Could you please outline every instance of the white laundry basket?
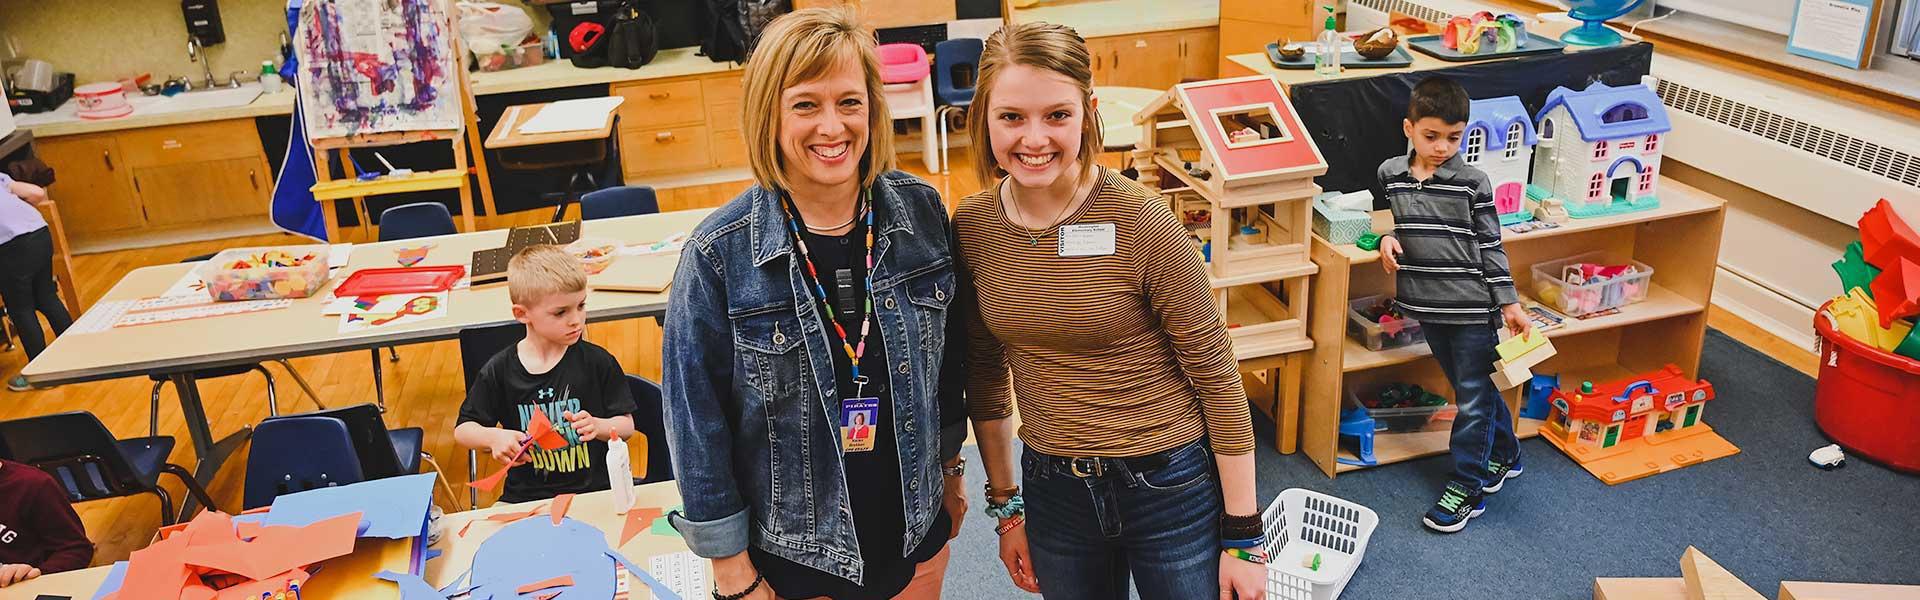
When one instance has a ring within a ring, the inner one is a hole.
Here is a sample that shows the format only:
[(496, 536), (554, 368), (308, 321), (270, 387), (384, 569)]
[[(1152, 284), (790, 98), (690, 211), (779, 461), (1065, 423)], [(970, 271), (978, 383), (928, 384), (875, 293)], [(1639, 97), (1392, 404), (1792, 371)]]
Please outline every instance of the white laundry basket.
[[(1368, 540), (1378, 523), (1378, 515), (1369, 508), (1346, 500), (1300, 488), (1290, 488), (1281, 492), (1263, 513), (1269, 559), (1267, 599), (1272, 600), (1334, 600), (1339, 596), (1364, 556)], [(1302, 565), (1316, 554), (1321, 558), (1318, 570)]]

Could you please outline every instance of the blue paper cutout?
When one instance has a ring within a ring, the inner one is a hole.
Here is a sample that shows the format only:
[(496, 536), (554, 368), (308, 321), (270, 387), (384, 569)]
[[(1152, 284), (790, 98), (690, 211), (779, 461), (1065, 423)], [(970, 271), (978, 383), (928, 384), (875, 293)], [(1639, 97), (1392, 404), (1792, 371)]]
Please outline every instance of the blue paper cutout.
[(564, 519), (558, 526), (545, 518), (530, 518), (510, 523), (488, 538), (475, 554), (472, 566), (472, 600), (508, 599), (520, 597), (516, 590), (522, 585), (564, 575), (572, 577), (574, 584), (563, 592), (568, 598), (612, 598), (616, 590), (616, 574), (608, 562), (606, 534), (593, 526), (573, 519)]
[(424, 581), (419, 575), (395, 573), (391, 571), (381, 571), (374, 577), (398, 584), (401, 600), (447, 600), (445, 596)]
[(320, 488), (277, 497), (263, 523), (270, 525), (304, 526), (329, 518), (354, 512), (363, 513), (358, 537), (376, 537), (392, 539), (403, 539), (421, 536), (431, 503), (434, 474), (424, 473), (362, 482), (343, 486)]
[(98, 600), (117, 591), (122, 587), (129, 565), (128, 561), (116, 561), (112, 566), (108, 574), (94, 595), (92, 600)]
[(425, 554), (425, 560), (430, 561), (441, 556), (443, 552), (437, 549), (428, 549)]

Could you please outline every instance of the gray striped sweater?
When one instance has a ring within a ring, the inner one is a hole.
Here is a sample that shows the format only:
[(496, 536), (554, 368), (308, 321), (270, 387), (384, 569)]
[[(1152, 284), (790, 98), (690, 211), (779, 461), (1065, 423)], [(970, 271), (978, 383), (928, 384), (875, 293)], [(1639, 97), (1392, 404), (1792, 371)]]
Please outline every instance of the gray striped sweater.
[(1409, 156), (1390, 157), (1377, 168), (1376, 203), (1383, 198), (1393, 212), (1395, 227), (1390, 235), (1398, 239), (1402, 248), (1396, 280), (1396, 307), (1420, 322), (1463, 325), (1489, 323), (1502, 306), (1518, 301), (1501, 235), (1491, 184), (1483, 171), (1464, 164), (1458, 154), (1441, 165), (1430, 179), (1419, 181), (1409, 173)]

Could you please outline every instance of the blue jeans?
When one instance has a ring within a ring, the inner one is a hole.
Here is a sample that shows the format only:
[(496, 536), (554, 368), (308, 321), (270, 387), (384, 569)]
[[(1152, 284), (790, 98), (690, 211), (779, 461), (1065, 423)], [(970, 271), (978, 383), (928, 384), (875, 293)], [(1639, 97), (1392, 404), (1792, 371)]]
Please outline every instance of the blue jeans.
[(1142, 600), (1214, 599), (1219, 597), (1219, 518), (1223, 506), (1211, 450), (1204, 439), (1146, 457), (1123, 459), (1068, 459), (1026, 449), (1022, 457), (1029, 547), (1044, 600), (1126, 600), (1129, 575)]
[(1519, 461), (1519, 450), (1510, 409), (1492, 381), (1493, 363), (1499, 358), (1494, 348), (1498, 342), (1498, 328), (1493, 325), (1450, 325), (1421, 323), (1429, 344), (1443, 371), (1453, 387), (1458, 410), (1452, 426), (1450, 450), (1455, 463), (1451, 479), (1475, 491), (1494, 483), (1487, 468), (1489, 459), (1510, 464)]

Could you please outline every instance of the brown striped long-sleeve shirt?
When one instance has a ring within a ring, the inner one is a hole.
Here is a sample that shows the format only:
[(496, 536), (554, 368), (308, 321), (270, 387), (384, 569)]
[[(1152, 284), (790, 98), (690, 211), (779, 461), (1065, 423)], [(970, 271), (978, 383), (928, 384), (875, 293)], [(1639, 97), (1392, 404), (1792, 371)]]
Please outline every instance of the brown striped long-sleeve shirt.
[(1212, 303), (1208, 278), (1177, 217), (1157, 194), (1104, 168), (1091, 198), (1062, 224), (1113, 224), (1116, 250), (1107, 256), (1060, 257), (1057, 230), (1045, 231), (1034, 244), (1027, 232), (1005, 219), (998, 185), (962, 200), (953, 218), (961, 259), (975, 291), (977, 315), (969, 320), (971, 375), (967, 385), (971, 415), (977, 422), (1010, 416), (1016, 395), (1021, 415), (1020, 439), (1034, 449), (1057, 456), (1134, 457), (1173, 448), (1208, 434), (1214, 452), (1233, 456), (1252, 452), (1253, 440), (1249, 410), (1224, 322)]

